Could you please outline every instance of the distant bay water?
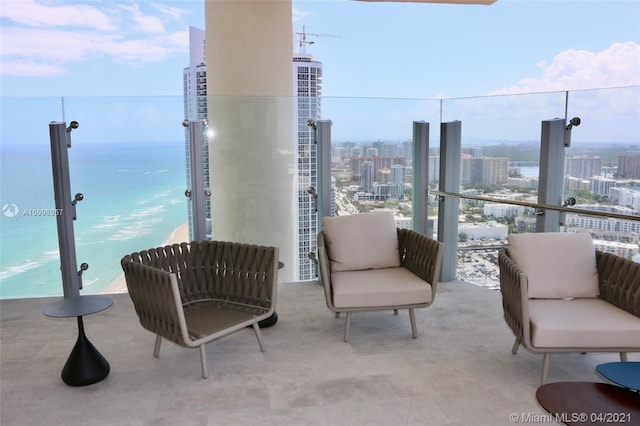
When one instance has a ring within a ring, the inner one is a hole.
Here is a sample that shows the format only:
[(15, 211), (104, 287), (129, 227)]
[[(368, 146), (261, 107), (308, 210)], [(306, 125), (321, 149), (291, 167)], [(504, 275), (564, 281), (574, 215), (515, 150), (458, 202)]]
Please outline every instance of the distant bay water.
[[(83, 273), (83, 294), (100, 293), (122, 274), (120, 259), (125, 254), (161, 245), (177, 227), (187, 222), (185, 151), (184, 142), (171, 143), (89, 144), (74, 143), (69, 150), (69, 157), (72, 194), (82, 193), (85, 199), (77, 203), (77, 218), (74, 222), (77, 260), (79, 266), (83, 261), (89, 264), (89, 269)], [(56, 218), (48, 213), (55, 208), (50, 150), (48, 144), (0, 144), (0, 203), (2, 210), (0, 217), (0, 298), (41, 297), (63, 295), (57, 234)]]

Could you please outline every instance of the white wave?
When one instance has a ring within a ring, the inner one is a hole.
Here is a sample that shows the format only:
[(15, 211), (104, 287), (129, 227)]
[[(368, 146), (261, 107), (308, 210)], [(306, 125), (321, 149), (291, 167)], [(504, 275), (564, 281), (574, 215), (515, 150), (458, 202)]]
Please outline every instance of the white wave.
[(106, 223), (95, 225), (91, 228), (94, 230), (107, 230), (115, 228), (119, 226), (119, 224), (114, 222), (109, 222), (111, 223)]
[(4, 270), (0, 271), (0, 279), (6, 279), (24, 272), (37, 267), (42, 263), (34, 261), (30, 259), (28, 259), (22, 264), (8, 267)]
[(49, 250), (44, 252), (44, 255), (47, 260), (50, 260), (59, 258), (59, 249), (55, 249), (57, 250)]
[(149, 171), (145, 172), (145, 175), (152, 175), (165, 173), (169, 171), (168, 169), (160, 169), (162, 170)]
[(100, 280), (100, 278), (95, 278), (93, 279), (88, 281), (84, 281), (84, 279), (82, 283), (83, 287), (84, 288), (85, 288), (89, 287), (94, 284)]
[(149, 234), (152, 232), (152, 229), (147, 227), (138, 227), (132, 226), (120, 230), (112, 235), (107, 239), (110, 241), (124, 241), (134, 239), (134, 238)]
[(157, 194), (155, 194), (151, 197), (155, 199), (162, 198), (163, 198), (171, 194), (172, 191), (171, 190), (167, 190)]
[(78, 244), (76, 245), (81, 246), (86, 246), (95, 245), (99, 245), (104, 243), (104, 240), (101, 240), (97, 241), (91, 241)]
[(165, 206), (163, 205), (157, 205), (159, 206), (155, 206), (140, 210), (135, 211), (126, 218), (128, 219), (135, 219), (142, 218), (159, 214), (165, 210)]

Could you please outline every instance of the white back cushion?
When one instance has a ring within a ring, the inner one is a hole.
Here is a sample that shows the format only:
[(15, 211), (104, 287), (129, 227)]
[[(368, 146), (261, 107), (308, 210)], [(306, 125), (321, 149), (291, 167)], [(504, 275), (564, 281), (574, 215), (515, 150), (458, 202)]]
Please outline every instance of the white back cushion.
[(598, 275), (596, 267), (595, 252), (591, 237), (585, 233), (565, 233), (555, 232), (547, 233), (514, 234), (508, 236), (508, 254), (528, 277), (528, 297), (553, 299), (568, 298), (591, 298), (599, 296)]
[(392, 212), (374, 212), (343, 216), (322, 218), (324, 236), (332, 272), (373, 269), (396, 267), (400, 266), (397, 232)]

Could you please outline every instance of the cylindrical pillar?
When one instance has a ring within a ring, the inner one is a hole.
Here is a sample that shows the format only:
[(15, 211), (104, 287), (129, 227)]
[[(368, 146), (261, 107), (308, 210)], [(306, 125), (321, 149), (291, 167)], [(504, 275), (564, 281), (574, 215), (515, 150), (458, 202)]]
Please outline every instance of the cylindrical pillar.
[(205, 4), (207, 81), (209, 137), (210, 173), (212, 196), (212, 238), (216, 239), (280, 247), (280, 260), (286, 264), (280, 273), (281, 281), (293, 281), (295, 276), (296, 194), (295, 184), (297, 175), (294, 113), (292, 51), (292, 5), (290, 0), (235, 1), (207, 0)]

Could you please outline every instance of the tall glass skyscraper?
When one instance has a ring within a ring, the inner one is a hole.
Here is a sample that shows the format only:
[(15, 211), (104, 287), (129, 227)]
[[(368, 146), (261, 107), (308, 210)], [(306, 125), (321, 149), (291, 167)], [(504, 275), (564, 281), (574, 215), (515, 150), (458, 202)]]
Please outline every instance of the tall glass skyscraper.
[(318, 121), (321, 117), (321, 110), (320, 101), (322, 81), (322, 63), (314, 60), (312, 56), (303, 52), (295, 54), (293, 58), (294, 74), (294, 93), (297, 97), (296, 121), (297, 125), (298, 152), (297, 216), (298, 220), (297, 259), (297, 276), (299, 280), (310, 280), (316, 278), (316, 263), (309, 257), (310, 253), (316, 254), (317, 249), (316, 242), (318, 227), (318, 215), (316, 209), (317, 200), (314, 196), (317, 185), (317, 152), (314, 137), (314, 129), (307, 124), (309, 120)]

